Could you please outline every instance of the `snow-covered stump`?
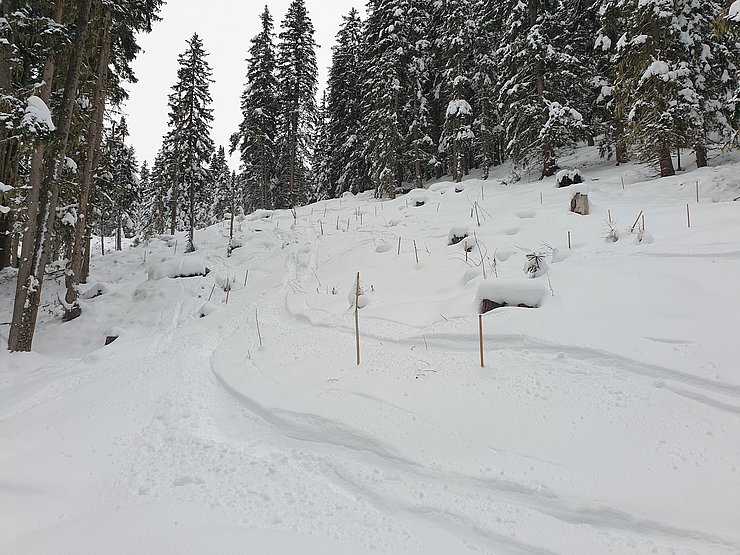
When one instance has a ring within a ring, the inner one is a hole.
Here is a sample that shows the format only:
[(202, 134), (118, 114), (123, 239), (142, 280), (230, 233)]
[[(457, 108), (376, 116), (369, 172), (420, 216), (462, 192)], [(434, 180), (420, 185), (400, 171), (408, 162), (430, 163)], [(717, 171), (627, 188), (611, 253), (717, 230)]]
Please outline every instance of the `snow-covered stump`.
[(571, 200), (570, 211), (584, 216), (589, 215), (590, 211), (588, 196), (587, 194), (575, 193)]

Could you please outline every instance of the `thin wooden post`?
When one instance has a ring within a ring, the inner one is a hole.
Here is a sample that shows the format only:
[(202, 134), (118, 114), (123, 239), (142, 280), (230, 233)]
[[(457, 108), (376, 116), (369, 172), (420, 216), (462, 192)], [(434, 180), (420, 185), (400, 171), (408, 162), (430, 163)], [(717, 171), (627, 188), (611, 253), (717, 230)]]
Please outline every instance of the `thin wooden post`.
[(572, 247), (571, 236), (571, 232), (569, 231), (567, 233), (568, 247), (569, 251)]
[(608, 222), (611, 223), (612, 223), (612, 218), (611, 211), (609, 208), (608, 213)]
[(178, 253), (177, 252), (178, 241), (176, 240), (174, 248), (174, 254)]
[(336, 230), (339, 231), (339, 217), (340, 219), (339, 215), (337, 215), (336, 226)]
[(417, 245), (415, 240), (413, 240), (413, 243), (415, 252), (416, 260), (417, 264), (419, 264), (419, 260), (418, 253)]
[(633, 225), (630, 230), (630, 232), (633, 232), (643, 214), (643, 211), (641, 210)]
[(257, 310), (258, 310), (255, 306), (255, 315), (256, 325), (260, 346), (262, 346), (263, 345), (260, 328), (258, 317), (258, 313)]
[(249, 272), (249, 269), (247, 269), (245, 275), (244, 285), (246, 288), (247, 284)]
[(104, 256), (105, 254), (104, 242), (104, 238), (101, 234), (101, 255)]
[(543, 205), (543, 191), (542, 193), (541, 191), (540, 196), (541, 205)]
[(227, 284), (226, 297), (226, 303), (228, 306), (229, 301), (229, 297), (231, 288), (230, 283), (228, 286)]
[(699, 194), (699, 183), (697, 180), (696, 185), (696, 199), (697, 205), (700, 201)]
[(211, 291), (208, 298), (208, 302), (210, 302), (212, 298), (213, 294), (215, 290), (216, 284), (214, 283)]
[(645, 231), (645, 215), (643, 214), (641, 218), (641, 221), (642, 231)]
[(480, 364), (481, 368), (485, 368), (484, 359), (484, 348), (483, 331), (482, 314), (479, 314), (479, 336), (480, 358)]
[(687, 227), (690, 228), (691, 228), (691, 222), (690, 211), (690, 207), (688, 203), (686, 205), (687, 223)]
[(324, 222), (320, 221), (321, 235), (323, 236), (324, 234), (323, 223)]
[(398, 240), (398, 244), (397, 255), (399, 255), (400, 257), (401, 245), (401, 237), (399, 237)]
[(624, 177), (621, 177), (621, 182), (623, 191), (625, 188), (625, 186)]
[(357, 272), (356, 290), (355, 301), (355, 317), (356, 339), (356, 360), (358, 367), (360, 364), (360, 348), (359, 325), (359, 309), (358, 302), (359, 304), (360, 277), (360, 273)]

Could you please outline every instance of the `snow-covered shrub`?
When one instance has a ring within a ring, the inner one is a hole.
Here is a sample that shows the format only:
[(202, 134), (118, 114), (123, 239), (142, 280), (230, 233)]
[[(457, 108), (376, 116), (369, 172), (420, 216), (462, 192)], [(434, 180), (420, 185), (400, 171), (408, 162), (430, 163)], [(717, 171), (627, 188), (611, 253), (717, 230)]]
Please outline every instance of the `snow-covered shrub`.
[(566, 187), (574, 184), (578, 184), (583, 182), (582, 175), (578, 169), (574, 169), (568, 170), (564, 169), (559, 171), (556, 175), (556, 182), (558, 187)]
[(546, 261), (547, 255), (541, 252), (537, 253), (532, 252), (526, 255), (526, 260), (523, 269), (524, 273), (530, 278), (535, 278), (545, 274), (548, 270), (548, 265)]

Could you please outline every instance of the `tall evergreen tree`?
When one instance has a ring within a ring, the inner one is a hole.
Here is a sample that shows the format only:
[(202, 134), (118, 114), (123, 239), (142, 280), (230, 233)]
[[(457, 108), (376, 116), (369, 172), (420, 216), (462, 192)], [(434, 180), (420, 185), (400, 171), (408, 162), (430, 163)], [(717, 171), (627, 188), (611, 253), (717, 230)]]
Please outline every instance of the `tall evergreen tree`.
[[(212, 99), (209, 90), (212, 72), (201, 40), (196, 33), (188, 40), (185, 52), (178, 57), (179, 66), (176, 83), (169, 98), (169, 123), (168, 142), (172, 144), (176, 168), (173, 186), (172, 200), (177, 203), (183, 193), (187, 200), (184, 209), (188, 216), (187, 220), (188, 236), (187, 252), (195, 251), (194, 232), (196, 227), (207, 223), (211, 198), (208, 188), (209, 183), (207, 166), (210, 162), (214, 151), (214, 145), (210, 135), (213, 118), (211, 106)], [(178, 208), (173, 208), (172, 227), (176, 225)]]
[(267, 5), (261, 16), (261, 32), (252, 39), (247, 65), (247, 83), (241, 99), (241, 107), (243, 119), (238, 130), (231, 136), (231, 152), (239, 150), (243, 174), (247, 184), (247, 205), (253, 208), (271, 209), (274, 205), (274, 192), (273, 187), (276, 171), (277, 146), (276, 142), (278, 107), (277, 96), (276, 63), (274, 45), (273, 21)]
[(326, 194), (330, 197), (337, 197), (348, 191), (356, 193), (372, 188), (363, 152), (365, 115), (363, 95), (363, 74), (362, 70), (364, 43), (362, 23), (357, 10), (353, 8), (343, 19), (332, 54), (332, 63), (328, 77), (327, 114), (327, 131), (328, 167), (326, 171), (327, 189)]
[(583, 64), (566, 49), (570, 36), (570, 29), (562, 22), (572, 20), (573, 0), (508, 0), (500, 4), (498, 15), (504, 23), (501, 41), (502, 47), (498, 50), (500, 81), (498, 98), (502, 109), (502, 116), (507, 135), (507, 150), (517, 164), (540, 163), (542, 177), (551, 176), (557, 169), (557, 152), (559, 148), (571, 145), (585, 133), (582, 115), (570, 100), (582, 96), (574, 93), (573, 88), (582, 84), (585, 77), (578, 70)]
[(304, 0), (292, 0), (281, 26), (278, 49), (277, 66), (279, 110), (278, 127), (279, 156), (278, 173), (281, 189), (278, 194), (277, 203), (279, 207), (287, 207), (307, 202), (311, 196), (310, 186), (309, 165), (312, 153), (311, 140), (317, 115), (316, 93), (317, 89), (317, 72), (315, 32), (313, 24), (307, 12)]
[(211, 190), (213, 194), (212, 205), (209, 210), (210, 218), (209, 224), (213, 224), (222, 220), (225, 214), (231, 210), (232, 201), (230, 188), (231, 172), (228, 166), (224, 147), (220, 146), (216, 153), (213, 156), (210, 167)]

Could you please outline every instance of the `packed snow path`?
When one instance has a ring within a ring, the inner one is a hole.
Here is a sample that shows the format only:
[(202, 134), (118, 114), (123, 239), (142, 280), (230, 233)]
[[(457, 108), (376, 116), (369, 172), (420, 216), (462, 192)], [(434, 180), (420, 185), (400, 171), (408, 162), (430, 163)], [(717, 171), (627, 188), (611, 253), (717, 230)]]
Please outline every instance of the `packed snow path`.
[[(96, 258), (90, 296), (82, 319), (67, 325), (47, 317), (32, 355), (0, 355), (0, 532), (0, 553), (281, 553), (655, 553), (739, 553), (740, 545), (740, 378), (735, 352), (740, 293), (729, 281), (740, 269), (737, 203), (719, 202), (737, 164), (652, 183), (642, 183), (641, 167), (631, 167), (625, 191), (617, 170), (585, 169), (593, 214), (583, 218), (566, 211), (572, 190), (555, 190), (550, 182), (506, 187), (497, 182), (442, 183), (383, 204), (366, 196), (320, 203), (291, 212), (259, 213), (238, 223), (243, 246), (227, 259), (224, 225), (199, 233), (197, 255), (174, 255), (174, 239), (155, 239), (148, 245)], [(547, 293), (539, 309), (502, 308), (485, 315), (486, 368), (479, 368), (476, 292), (498, 279), (516, 293), (535, 283)], [(354, 364), (354, 313), (347, 300), (358, 270), (367, 304), (360, 312), (362, 364)], [(528, 253), (542, 250), (547, 241), (549, 273), (530, 281), (521, 271)], [(696, 223), (690, 231), (682, 218), (697, 179), (710, 199), (692, 206)], [(465, 262), (464, 244), (447, 245), (452, 228), (468, 228), (478, 243)], [(619, 242), (605, 243), (603, 229), (607, 208), (618, 222)], [(641, 209), (648, 216), (641, 244), (627, 231)], [(206, 276), (170, 280), (169, 273), (204, 266), (212, 271)], [(9, 278), (1, 286), (4, 307), (12, 289)], [(100, 348), (105, 335), (121, 335), (108, 347)], [(488, 260), (484, 279), (479, 255)], [(564, 244), (570, 230), (574, 249)]]

